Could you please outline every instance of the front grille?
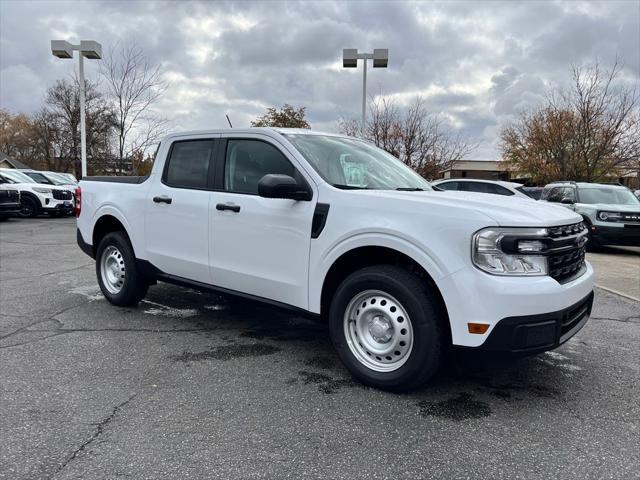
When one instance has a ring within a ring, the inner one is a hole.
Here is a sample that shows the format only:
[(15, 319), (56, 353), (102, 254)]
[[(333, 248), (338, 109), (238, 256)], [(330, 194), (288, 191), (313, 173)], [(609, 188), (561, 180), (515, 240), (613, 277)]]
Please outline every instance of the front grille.
[(549, 235), (551, 239), (551, 245), (547, 252), (548, 260), (549, 275), (560, 283), (566, 283), (579, 275), (585, 265), (586, 242), (587, 228), (583, 221), (578, 223), (548, 228)]
[(630, 212), (626, 212), (621, 214), (621, 222), (627, 222), (640, 223), (640, 212), (636, 213)]
[(64, 190), (53, 190), (53, 198), (57, 200), (71, 200), (72, 196), (71, 192)]
[(549, 275), (560, 283), (564, 283), (582, 269), (585, 263), (585, 246), (572, 249), (565, 253), (557, 254), (549, 256)]

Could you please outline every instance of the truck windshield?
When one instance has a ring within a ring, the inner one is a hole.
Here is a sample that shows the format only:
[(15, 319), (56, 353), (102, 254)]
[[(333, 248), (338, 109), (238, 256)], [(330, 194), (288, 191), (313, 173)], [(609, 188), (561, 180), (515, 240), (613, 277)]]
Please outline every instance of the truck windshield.
[(623, 188), (601, 187), (584, 187), (579, 189), (580, 203), (591, 204), (603, 204), (626, 205), (636, 205), (640, 204), (640, 200), (629, 190)]
[(433, 190), (430, 184), (419, 175), (396, 158), (384, 151), (366, 142), (357, 139), (325, 135), (297, 134), (286, 134), (287, 138), (298, 150), (325, 181), (338, 188), (349, 189), (402, 190), (410, 191)]

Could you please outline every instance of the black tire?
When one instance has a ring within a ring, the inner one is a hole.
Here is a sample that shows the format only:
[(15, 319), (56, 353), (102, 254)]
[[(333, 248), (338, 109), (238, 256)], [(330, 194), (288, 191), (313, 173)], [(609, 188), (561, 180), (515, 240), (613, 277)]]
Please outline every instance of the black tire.
[[(338, 288), (331, 302), (329, 317), (329, 324), (332, 341), (341, 359), (352, 375), (363, 383), (381, 389), (393, 391), (406, 391), (417, 388), (430, 380), (439, 369), (446, 349), (447, 339), (445, 332), (446, 313), (440, 311), (436, 295), (425, 282), (416, 275), (400, 267), (392, 265), (379, 265), (358, 270), (347, 277)], [(413, 334), (413, 346), (404, 364), (395, 370), (382, 372), (370, 368), (352, 352), (345, 334), (344, 319), (349, 304), (357, 295), (370, 290), (378, 290), (390, 295), (399, 302), (408, 315)]]
[(603, 243), (602, 245), (598, 240), (594, 239), (590, 232), (588, 237), (588, 241), (586, 245), (586, 247), (587, 251), (592, 252), (598, 252), (602, 251), (603, 247)]
[(33, 218), (37, 216), (39, 212), (40, 207), (37, 200), (36, 200), (31, 197), (27, 196), (23, 196), (21, 199), (21, 208), (18, 216), (22, 218)]
[[(96, 273), (99, 285), (104, 296), (111, 303), (118, 306), (136, 306), (146, 295), (149, 285), (142, 273), (138, 271), (134, 252), (128, 238), (124, 232), (113, 232), (106, 235), (99, 243), (96, 254)], [(119, 259), (124, 270), (124, 280), (122, 285), (118, 292), (110, 291), (103, 279), (102, 270), (102, 259), (105, 252), (109, 247), (115, 247), (120, 255)]]

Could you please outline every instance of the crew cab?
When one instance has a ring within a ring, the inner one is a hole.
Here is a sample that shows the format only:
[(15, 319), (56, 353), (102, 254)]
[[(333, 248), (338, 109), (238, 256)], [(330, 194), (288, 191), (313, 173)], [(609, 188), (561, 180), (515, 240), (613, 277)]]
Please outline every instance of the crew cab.
[(104, 295), (113, 305), (132, 306), (144, 298), (150, 285), (159, 281), (246, 297), (302, 312), (328, 322), (331, 338), (341, 360), (355, 377), (368, 384), (388, 390), (408, 390), (426, 382), (435, 374), (450, 346), (527, 354), (553, 349), (572, 337), (588, 321), (593, 301), (593, 269), (585, 260), (586, 229), (580, 216), (565, 208), (513, 197), (506, 203), (500, 196), (475, 193), (435, 191), (428, 182), (390, 154), (356, 138), (296, 129), (251, 128), (173, 134), (162, 140), (149, 177), (85, 177), (80, 181), (77, 197), (78, 245), (96, 261), (97, 280)]

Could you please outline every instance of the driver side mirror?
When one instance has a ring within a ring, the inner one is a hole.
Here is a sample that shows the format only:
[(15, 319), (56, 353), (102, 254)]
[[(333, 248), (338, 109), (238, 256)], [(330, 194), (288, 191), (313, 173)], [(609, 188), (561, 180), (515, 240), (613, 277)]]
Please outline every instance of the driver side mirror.
[(563, 197), (560, 203), (565, 204), (574, 204), (574, 200), (569, 197)]
[(265, 198), (270, 198), (291, 199), (301, 201), (310, 201), (312, 198), (312, 193), (308, 186), (299, 183), (291, 176), (279, 174), (267, 174), (261, 178), (258, 184), (258, 195)]

